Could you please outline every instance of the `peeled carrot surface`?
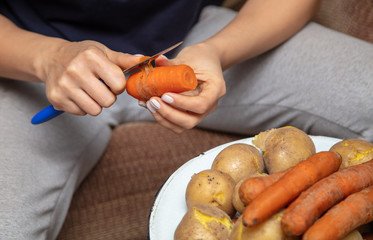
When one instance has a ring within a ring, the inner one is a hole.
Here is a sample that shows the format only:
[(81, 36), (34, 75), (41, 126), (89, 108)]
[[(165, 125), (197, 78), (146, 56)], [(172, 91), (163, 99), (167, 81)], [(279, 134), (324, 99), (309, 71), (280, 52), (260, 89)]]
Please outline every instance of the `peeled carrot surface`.
[(330, 151), (325, 151), (323, 152), (319, 152), (312, 155), (310, 157), (296, 165), (275, 183), (271, 185), (258, 195), (244, 210), (242, 219), (245, 226), (251, 227), (260, 224), (294, 200), (302, 192), (316, 182), (338, 170), (341, 163), (341, 159), (339, 155)]
[(348, 167), (340, 170), (322, 179), (300, 194), (298, 198), (289, 205), (285, 211), (281, 222), (282, 228), (285, 234), (291, 236), (303, 234), (316, 220), (319, 216), (332, 206), (345, 198), (351, 194), (360, 191), (364, 188), (373, 185), (373, 160), (371, 160), (362, 164)]
[[(153, 67), (149, 64), (136, 73), (134, 73), (128, 78), (126, 86), (127, 93), (133, 97), (141, 101), (145, 101), (149, 100), (152, 96), (162, 96), (164, 93), (169, 92), (179, 93), (192, 90), (196, 88), (198, 83), (197, 79), (194, 72), (192, 68), (187, 65), (177, 65)], [(146, 59), (145, 57), (140, 60)]]

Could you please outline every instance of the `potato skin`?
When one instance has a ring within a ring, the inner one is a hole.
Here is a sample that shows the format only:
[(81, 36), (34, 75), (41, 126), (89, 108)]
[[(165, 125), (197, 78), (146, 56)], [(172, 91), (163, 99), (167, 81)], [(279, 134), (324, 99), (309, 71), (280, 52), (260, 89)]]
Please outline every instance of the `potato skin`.
[(235, 185), (232, 198), (232, 203), (235, 210), (241, 214), (242, 214), (245, 209), (245, 205), (244, 204), (241, 200), (239, 194), (239, 189), (242, 183), (243, 182), (247, 179), (243, 178)]
[(235, 185), (233, 194), (232, 199), (232, 203), (237, 212), (242, 214), (246, 206), (242, 201), (240, 197), (239, 192), (241, 185), (245, 180), (251, 177), (256, 177), (269, 175), (265, 173), (258, 173), (246, 178), (241, 179), (236, 185)]
[(264, 172), (264, 164), (262, 156), (259, 150), (253, 146), (243, 143), (237, 143), (228, 146), (221, 151), (215, 158), (212, 165), (211, 169), (215, 169), (226, 173), (230, 175), (236, 182), (238, 182), (243, 178), (249, 177), (255, 174)]
[(254, 137), (253, 144), (263, 151), (263, 157), (266, 168), (269, 174), (271, 174), (285, 170), (308, 158), (316, 152), (315, 146), (312, 140), (306, 133), (299, 129), (291, 126), (286, 126), (288, 127), (283, 127), (269, 130), (262, 132)]
[[(197, 239), (212, 240), (227, 240), (233, 227), (233, 223), (231, 219), (225, 212), (218, 208), (214, 206), (207, 204), (198, 204), (189, 209), (188, 210), (179, 224), (174, 234), (174, 240), (186, 240), (188, 239), (193, 240)], [(204, 221), (203, 218), (199, 218), (200, 215), (205, 216), (210, 220), (213, 219), (213, 221)]]
[(225, 212), (232, 217), (236, 212), (234, 208), (232, 203), (232, 199), (235, 183), (235, 181), (227, 174), (220, 171), (211, 169), (207, 169), (193, 175), (187, 186), (186, 192), (185, 196), (188, 209), (198, 204), (209, 204), (217, 207), (221, 209)]
[(284, 234), (281, 228), (281, 220), (284, 210), (282, 210), (275, 214), (270, 218), (264, 222), (256, 226), (252, 227), (245, 227), (242, 223), (242, 216), (240, 216), (234, 225), (231, 235), (229, 240), (249, 240), (253, 239), (258, 240), (290, 240), (301, 239), (298, 237), (289, 237)]
[(345, 168), (346, 167), (360, 164), (368, 161), (372, 159), (373, 159), (373, 143), (360, 139), (348, 139), (338, 142), (331, 147), (330, 150), (336, 152), (340, 154), (342, 158), (341, 168)]

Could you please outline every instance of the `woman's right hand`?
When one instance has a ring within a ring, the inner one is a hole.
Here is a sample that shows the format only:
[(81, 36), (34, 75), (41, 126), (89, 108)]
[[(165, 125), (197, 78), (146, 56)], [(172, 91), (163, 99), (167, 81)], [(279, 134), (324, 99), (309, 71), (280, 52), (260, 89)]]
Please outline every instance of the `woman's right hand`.
[(116, 100), (116, 96), (125, 90), (126, 80), (122, 70), (127, 68), (139, 62), (139, 56), (135, 56), (123, 53), (113, 51), (98, 42), (92, 41), (71, 42), (62, 40), (53, 48), (47, 49), (41, 55), (39, 77), (46, 85), (46, 94), (48, 99), (55, 109), (78, 115), (83, 115), (88, 114), (94, 116), (98, 115), (104, 108), (110, 107)]
[[(5, 78), (26, 81), (40, 81), (45, 83), (46, 87), (46, 94), (48, 99), (55, 109), (78, 115), (90, 114), (95, 116), (101, 112), (103, 107), (110, 107), (115, 101), (117, 95), (123, 92), (125, 88), (126, 80), (122, 70), (138, 63), (140, 57), (113, 51), (98, 42), (90, 41), (72, 42), (58, 38), (46, 36), (19, 28), (11, 21), (4, 16), (0, 14), (0, 76)], [(100, 78), (106, 83), (99, 81)]]

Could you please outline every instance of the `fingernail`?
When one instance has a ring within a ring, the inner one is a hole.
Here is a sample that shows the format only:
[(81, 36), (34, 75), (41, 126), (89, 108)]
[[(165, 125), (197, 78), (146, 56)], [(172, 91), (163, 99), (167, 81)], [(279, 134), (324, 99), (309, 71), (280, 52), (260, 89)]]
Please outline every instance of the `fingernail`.
[(154, 99), (152, 99), (146, 103), (147, 107), (152, 113), (156, 113), (156, 111), (160, 109), (160, 105), (159, 102)]
[(134, 56), (145, 56), (142, 54), (134, 54)]
[(173, 98), (166, 94), (164, 94), (164, 96), (163, 94), (161, 98), (164, 102), (168, 103), (172, 103), (174, 100)]
[(147, 107), (145, 102), (143, 101), (139, 101), (138, 104), (140, 106), (146, 108)]

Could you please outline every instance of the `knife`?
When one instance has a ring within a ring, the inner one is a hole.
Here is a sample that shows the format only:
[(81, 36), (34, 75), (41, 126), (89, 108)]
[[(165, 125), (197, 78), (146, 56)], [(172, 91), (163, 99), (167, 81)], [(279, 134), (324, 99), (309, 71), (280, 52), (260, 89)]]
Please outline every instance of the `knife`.
[[(50, 105), (39, 112), (32, 118), (31, 123), (35, 125), (36, 124), (40, 124), (50, 120), (64, 113), (64, 111), (61, 111), (54, 109), (53, 105)], [(181, 42), (178, 43), (142, 61), (124, 70), (123, 69), (123, 73), (127, 73), (135, 70), (145, 65), (159, 57), (159, 56), (164, 54), (174, 49), (183, 43)], [(99, 80), (103, 82), (102, 78)]]

